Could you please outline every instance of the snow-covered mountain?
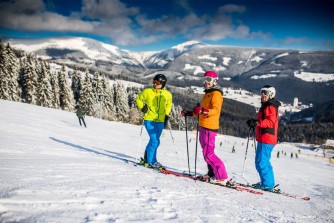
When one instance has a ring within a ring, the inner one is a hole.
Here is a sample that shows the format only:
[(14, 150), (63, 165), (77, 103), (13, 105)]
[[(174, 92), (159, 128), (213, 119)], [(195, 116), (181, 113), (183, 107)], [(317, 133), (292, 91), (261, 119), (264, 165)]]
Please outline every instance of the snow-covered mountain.
[[(120, 74), (142, 79), (150, 78), (158, 72), (163, 71), (168, 78), (181, 81), (183, 85), (187, 85), (187, 80), (198, 80), (206, 70), (214, 70), (219, 73), (221, 80), (231, 86), (237, 86), (252, 92), (258, 92), (264, 82), (268, 82), (275, 86), (280, 94), (282, 100), (292, 102), (294, 97), (298, 97), (302, 101), (309, 103), (325, 102), (334, 99), (332, 91), (334, 80), (334, 51), (303, 51), (284, 49), (270, 49), (252, 48), (215, 45), (209, 45), (196, 41), (190, 41), (162, 51), (150, 52), (135, 52), (123, 50), (118, 47), (87, 38), (77, 37), (59, 37), (55, 38), (35, 39), (4, 39), (13, 47), (39, 56), (57, 63), (74, 64), (80, 67), (87, 67), (99, 69), (112, 76)], [(290, 89), (285, 87), (290, 84)]]
[(55, 38), (31, 39), (6, 39), (5, 41), (10, 43), (14, 47), (29, 53), (33, 53), (47, 59), (51, 59), (55, 61), (60, 60), (68, 63), (72, 62), (89, 64), (97, 67), (118, 65), (123, 66), (125, 70), (129, 67), (136, 67), (138, 74), (148, 69), (162, 69), (177, 72), (192, 76), (200, 74), (207, 70), (214, 70), (220, 73), (221, 76), (228, 77), (243, 75), (254, 79), (258, 78), (282, 76), (294, 76), (298, 78), (302, 78), (300, 74), (307, 73), (307, 74), (318, 73), (324, 74), (327, 76), (321, 80), (334, 80), (334, 52), (330, 51), (304, 51), (277, 49), (257, 49), (242, 47), (220, 46), (209, 45), (196, 41), (189, 41), (162, 51), (150, 52), (134, 52), (121, 49), (115, 46), (87, 38), (79, 37), (59, 37)]
[(103, 43), (92, 39), (80, 37), (59, 37), (55, 38), (31, 39), (8, 39), (8, 42), (15, 48), (20, 49), (28, 53), (33, 53), (45, 59), (58, 60), (62, 60), (66, 59), (70, 61), (89, 64), (95, 64), (97, 61), (110, 62), (110, 64), (124, 65), (135, 66), (142, 66), (141, 61), (137, 60), (138, 58), (132, 56), (129, 52), (122, 50), (115, 46), (108, 44)]

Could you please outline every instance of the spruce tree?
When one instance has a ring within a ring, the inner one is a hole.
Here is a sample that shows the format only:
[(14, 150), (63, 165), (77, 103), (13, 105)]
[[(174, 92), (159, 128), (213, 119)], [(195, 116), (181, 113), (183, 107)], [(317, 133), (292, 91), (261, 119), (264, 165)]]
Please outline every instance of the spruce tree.
[(37, 95), (36, 91), (37, 79), (38, 76), (35, 69), (36, 62), (34, 57), (31, 55), (27, 55), (27, 57), (24, 65), (23, 88), (23, 97), (26, 103), (32, 104), (36, 104), (37, 102)]
[(64, 110), (69, 111), (73, 111), (74, 109), (74, 103), (73, 94), (69, 86), (66, 73), (65, 72), (65, 66), (63, 65), (61, 70), (59, 73), (59, 80), (60, 98), (60, 107)]
[(102, 91), (101, 85), (100, 76), (99, 72), (95, 71), (94, 74), (92, 82), (92, 94), (94, 95), (93, 99), (94, 107), (94, 112), (93, 116), (96, 117), (100, 117), (102, 114), (102, 104), (104, 100), (104, 95)]
[(7, 60), (7, 65), (6, 63), (8, 78), (7, 76), (8, 82), (7, 81), (9, 100), (14, 101), (20, 101), (21, 89), (19, 86), (19, 74), (20, 70), (19, 65), (19, 61), (8, 43), (6, 48)]
[(103, 107), (103, 118), (108, 120), (115, 121), (116, 121), (116, 109), (114, 103), (114, 91), (113, 87), (110, 87), (109, 79), (104, 76), (101, 81), (101, 87), (102, 93), (104, 96)]
[(72, 79), (71, 87), (73, 94), (75, 102), (75, 104), (78, 104), (79, 102), (80, 96), (80, 92), (82, 88), (82, 80), (81, 75), (77, 69), (77, 67), (75, 67), (73, 72)]
[(138, 110), (136, 102), (136, 99), (138, 95), (142, 89), (141, 89), (137, 87), (129, 87), (127, 88), (128, 96), (128, 103), (130, 108), (129, 121), (132, 124), (141, 124), (142, 120), (142, 116), (141, 118), (142, 112)]
[(5, 48), (5, 47), (0, 39), (0, 99), (7, 100), (9, 100), (10, 97), (8, 93), (8, 79), (9, 75), (8, 73), (7, 66), (6, 66), (8, 62), (7, 62), (8, 60)]
[(50, 80), (52, 91), (52, 107), (58, 109), (60, 106), (60, 94), (59, 83), (57, 75), (58, 74), (54, 72), (50, 72)]
[(178, 129), (185, 124), (183, 120), (184, 120), (181, 115), (182, 107), (180, 106), (176, 106), (173, 104), (171, 111), (169, 115), (169, 124), (167, 125), (173, 129)]
[(119, 83), (117, 83), (114, 88), (115, 92), (115, 98), (114, 98), (117, 116), (119, 121), (126, 122), (129, 120), (129, 112), (130, 110), (128, 102), (128, 96), (123, 84)]
[(53, 106), (53, 99), (52, 88), (51, 84), (50, 77), (51, 76), (49, 70), (48, 70), (45, 62), (44, 61), (40, 61), (40, 66), (41, 66), (38, 84), (37, 85), (37, 105), (43, 106), (44, 107), (48, 107), (52, 108)]
[(82, 108), (83, 108), (87, 115), (92, 115), (94, 114), (94, 110), (93, 105), (94, 107), (93, 100), (94, 96), (92, 93), (92, 87), (91, 78), (88, 70), (86, 70), (85, 76), (84, 80), (82, 84), (82, 89), (80, 95), (80, 99), (79, 101)]

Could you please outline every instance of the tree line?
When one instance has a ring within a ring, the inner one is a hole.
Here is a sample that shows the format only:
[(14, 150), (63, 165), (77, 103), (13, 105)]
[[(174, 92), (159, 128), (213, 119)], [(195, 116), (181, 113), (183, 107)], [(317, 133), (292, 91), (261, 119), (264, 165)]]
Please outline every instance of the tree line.
[[(141, 112), (137, 109), (135, 101), (137, 96), (143, 88), (133, 87), (129, 87), (125, 88), (117, 79), (128, 80), (129, 77), (125, 77), (120, 74), (112, 80), (106, 75), (91, 68), (83, 70), (81, 66), (78, 70), (74, 65), (70, 70), (63, 65), (53, 68), (50, 67), (55, 65), (32, 55), (22, 55), (11, 48), (9, 44), (4, 45), (0, 39), (0, 99), (27, 103), (56, 109), (60, 109), (71, 112), (75, 111), (76, 105), (81, 105), (85, 110), (87, 115), (112, 121), (119, 121), (138, 125), (142, 124)], [(239, 137), (247, 137), (250, 131), (245, 124), (246, 120), (252, 117), (256, 117), (256, 112), (254, 107), (240, 102), (224, 98), (223, 108), (221, 113), (219, 133), (227, 135), (231, 135)], [(317, 123), (313, 124), (305, 124), (291, 125), (293, 124), (280, 125), (279, 134), (279, 141), (318, 143), (322, 143), (328, 138), (333, 138), (333, 123), (321, 124), (323, 123)], [(169, 81), (168, 88), (171, 92), (173, 96), (173, 105), (169, 120), (169, 128), (174, 129), (185, 129), (185, 120), (180, 114), (182, 109), (192, 110), (190, 109), (201, 101), (201, 95), (195, 93), (190, 89), (186, 89), (170, 86), (171, 81)], [(196, 130), (197, 126), (197, 118), (189, 118), (187, 130)]]
[[(141, 115), (136, 106), (135, 100), (137, 96), (142, 89), (134, 87), (125, 88), (121, 82), (115, 81), (112, 83), (109, 77), (96, 71), (92, 75), (87, 68), (84, 73), (77, 69), (69, 70), (63, 65), (59, 68), (55, 68), (51, 69), (50, 63), (34, 56), (29, 54), (18, 58), (16, 54), (9, 44), (5, 46), (0, 40), (0, 99), (27, 103), (50, 108), (60, 109), (71, 112), (75, 111), (76, 105), (80, 105), (85, 111), (87, 115), (112, 121), (119, 121), (134, 124), (141, 124)], [(178, 125), (178, 119), (180, 119), (180, 108), (173, 107), (170, 116), (170, 123), (174, 126)]]

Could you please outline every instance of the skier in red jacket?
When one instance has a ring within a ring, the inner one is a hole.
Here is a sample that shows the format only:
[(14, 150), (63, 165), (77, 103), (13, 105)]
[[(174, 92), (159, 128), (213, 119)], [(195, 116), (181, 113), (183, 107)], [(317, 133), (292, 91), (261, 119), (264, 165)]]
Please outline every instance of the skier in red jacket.
[(249, 119), (246, 124), (251, 128), (255, 128), (257, 145), (255, 161), (256, 168), (260, 176), (261, 182), (254, 185), (257, 188), (271, 190), (274, 188), (275, 184), (274, 175), (271, 163), (270, 162), (271, 154), (274, 148), (277, 143), (278, 129), (279, 118), (278, 107), (282, 104), (275, 99), (276, 92), (275, 88), (269, 85), (266, 85), (261, 88), (261, 107), (258, 112), (257, 119)]

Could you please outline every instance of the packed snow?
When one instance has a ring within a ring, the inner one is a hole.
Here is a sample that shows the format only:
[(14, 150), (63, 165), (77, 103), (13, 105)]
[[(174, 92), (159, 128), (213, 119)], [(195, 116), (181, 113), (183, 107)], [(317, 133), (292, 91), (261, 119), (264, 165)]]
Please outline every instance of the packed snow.
[[(87, 128), (81, 127), (74, 113), (15, 102), (0, 100), (0, 181), (0, 222), (176, 222), (332, 222), (334, 218), (334, 166), (325, 158), (309, 149), (309, 145), (285, 143), (277, 144), (272, 155), (272, 162), (277, 182), (283, 191), (300, 196), (310, 196), (310, 201), (300, 200), (266, 192), (262, 195), (247, 193), (192, 180), (163, 174), (148, 168), (133, 165), (132, 161), (143, 155), (148, 139), (146, 131), (141, 132), (141, 126), (106, 121), (86, 116)], [(251, 138), (248, 148), (248, 152), (245, 160), (247, 139), (223, 135), (219, 135), (216, 140), (216, 153), (224, 160), (229, 176), (240, 182), (257, 183), (258, 177), (254, 165), (254, 146)], [(158, 153), (158, 160), (166, 167), (180, 172), (188, 170), (185, 131), (164, 130)], [(194, 171), (196, 137), (194, 131), (189, 130), (189, 150), (191, 171)], [(207, 170), (199, 146), (197, 157), (197, 173), (204, 174)], [(297, 157), (290, 158), (291, 152), (294, 156), (300, 148), (301, 152)], [(231, 153), (231, 148), (236, 143), (236, 153)], [(240, 177), (245, 163), (244, 180)], [(278, 152), (282, 155), (275, 157)]]
[(327, 74), (319, 73), (301, 72), (295, 72), (294, 75), (295, 77), (303, 80), (309, 82), (324, 82), (333, 81), (334, 79), (334, 74)]

